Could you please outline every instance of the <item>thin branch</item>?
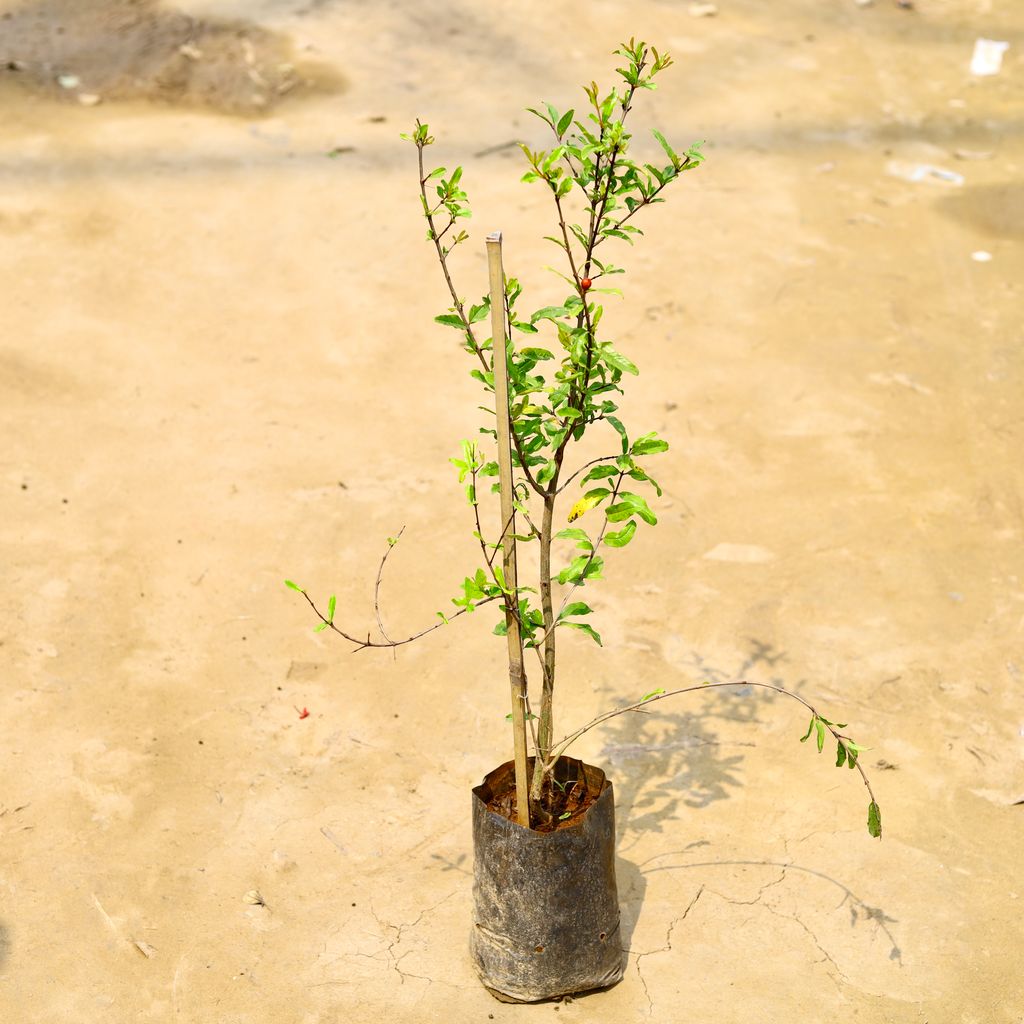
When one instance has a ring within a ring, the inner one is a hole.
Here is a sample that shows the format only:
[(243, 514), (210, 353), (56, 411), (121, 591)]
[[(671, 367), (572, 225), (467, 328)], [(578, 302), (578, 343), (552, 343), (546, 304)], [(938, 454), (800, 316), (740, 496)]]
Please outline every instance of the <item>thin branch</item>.
[(354, 653), (370, 648), (395, 648), (415, 641), (441, 627), (468, 611), (473, 610), (498, 599), (498, 597), (489, 597), (481, 599), (471, 607), (462, 607), (444, 620), (402, 640), (392, 640), (382, 643), (372, 641), (368, 632), (365, 640), (355, 637), (339, 627), (322, 613), (306, 591), (299, 587), (299, 591), (323, 624), (350, 642), (356, 645)]
[[(551, 770), (557, 760), (573, 742), (592, 729), (610, 719), (627, 712), (644, 711), (656, 701), (687, 693), (724, 687), (756, 687), (770, 690), (782, 694), (795, 700), (809, 710), (828, 730), (838, 742), (844, 740), (852, 742), (848, 736), (839, 732), (824, 720), (814, 706), (797, 694), (776, 685), (746, 680), (712, 683), (708, 682), (662, 693), (634, 703), (602, 713), (583, 726), (553, 745), (550, 757), (544, 767), (545, 771)], [(872, 788), (858, 757), (853, 765), (858, 771), (868, 791), (872, 803), (877, 804)]]
[(590, 461), (586, 463), (571, 475), (558, 489), (555, 494), (560, 493), (581, 473), (592, 466), (602, 462), (613, 461), (620, 457), (619, 455), (614, 455), (610, 456), (602, 457)]
[(391, 552), (400, 539), (406, 527), (403, 525), (396, 536), (388, 541), (388, 547), (383, 556), (379, 566), (374, 589), (374, 609), (377, 623), (381, 634), (389, 643), (394, 643), (386, 631), (383, 625), (379, 602), (379, 595), (383, 572), (387, 560)]
[[(638, 212), (647, 206), (652, 204), (653, 200), (670, 184), (678, 179), (683, 171), (690, 169), (695, 164), (688, 156), (673, 176), (660, 185), (645, 197), (630, 211), (619, 220), (613, 223), (610, 230), (618, 230)], [(609, 237), (615, 237), (603, 233), (595, 241), (592, 251)], [(594, 280), (603, 275), (593, 275)]]
[[(476, 338), (468, 318), (465, 313), (464, 306), (454, 286), (447, 263), (447, 253), (442, 246), (439, 234), (435, 227), (433, 215), (439, 208), (430, 209), (426, 191), (426, 184), (429, 179), (425, 174), (423, 153), (425, 146), (417, 142), (420, 192), (423, 200), (424, 214), (429, 226), (431, 239), (434, 243), (440, 265), (452, 299), (454, 308), (461, 321), (468, 341), (480, 361), (485, 373), (490, 369), (485, 356)], [(444, 230), (448, 230), (454, 222), (454, 218)]]

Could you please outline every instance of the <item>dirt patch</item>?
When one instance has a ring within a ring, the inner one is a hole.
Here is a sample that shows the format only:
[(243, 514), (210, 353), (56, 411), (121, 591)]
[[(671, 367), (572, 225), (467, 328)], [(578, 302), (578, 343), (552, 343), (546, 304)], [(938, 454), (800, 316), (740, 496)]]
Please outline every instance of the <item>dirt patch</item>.
[[(606, 786), (603, 774), (577, 760), (563, 757), (556, 766), (554, 777), (545, 780), (538, 812), (541, 820), (534, 820), (532, 827), (536, 832), (547, 833), (576, 825), (600, 796)], [(498, 787), (487, 799), (486, 808), (513, 821), (518, 821), (516, 793), (513, 776), (509, 773), (509, 786)]]
[(40, 92), (53, 98), (88, 106), (102, 101), (140, 99), (187, 106), (203, 106), (227, 113), (252, 116), (266, 113), (287, 97), (341, 89), (341, 80), (322, 67), (297, 62), (290, 39), (247, 22), (197, 19), (151, 0), (84, 0), (71, 4), (64, 0), (37, 0), (0, 15), (0, 82)]

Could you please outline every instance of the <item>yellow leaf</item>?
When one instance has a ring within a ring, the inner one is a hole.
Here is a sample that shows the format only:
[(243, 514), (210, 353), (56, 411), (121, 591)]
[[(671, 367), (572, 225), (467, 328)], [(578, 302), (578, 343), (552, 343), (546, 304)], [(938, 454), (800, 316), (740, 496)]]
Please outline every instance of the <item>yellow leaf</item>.
[(573, 506), (566, 520), (570, 523), (582, 516), (591, 506), (590, 502), (585, 498), (577, 501)]

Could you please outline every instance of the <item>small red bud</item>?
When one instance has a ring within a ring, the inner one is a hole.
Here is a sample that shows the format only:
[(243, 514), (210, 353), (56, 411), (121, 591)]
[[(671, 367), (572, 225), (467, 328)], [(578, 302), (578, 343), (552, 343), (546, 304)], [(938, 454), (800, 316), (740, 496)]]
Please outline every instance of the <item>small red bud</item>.
[(592, 285), (592, 280), (589, 278), (583, 278), (580, 282), (580, 287), (584, 292), (590, 289)]

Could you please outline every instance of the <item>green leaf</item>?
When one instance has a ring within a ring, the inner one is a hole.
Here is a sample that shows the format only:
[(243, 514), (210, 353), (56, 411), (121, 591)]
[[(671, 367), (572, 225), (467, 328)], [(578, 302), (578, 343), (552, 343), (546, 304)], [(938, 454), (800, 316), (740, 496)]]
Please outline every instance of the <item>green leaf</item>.
[(618, 501), (607, 509), (607, 516), (610, 522), (619, 522), (627, 519), (636, 514), (649, 525), (657, 525), (657, 518), (648, 505), (645, 499), (638, 495), (631, 492), (621, 492), (618, 496)]
[(846, 760), (847, 754), (846, 749), (842, 741), (839, 741), (837, 745), (837, 754), (836, 767), (842, 767)]
[(826, 727), (820, 718), (815, 718), (815, 725), (817, 732), (817, 749), (820, 754), (823, 750), (826, 733)]
[(569, 539), (578, 541), (577, 547), (589, 551), (593, 551), (593, 545), (588, 534), (583, 530), (579, 528), (566, 528), (556, 534), (556, 538), (565, 539)]
[(640, 703), (645, 702), (657, 696), (663, 695), (666, 691), (662, 687), (649, 692), (642, 697), (641, 696)]
[(614, 465), (597, 465), (588, 471), (581, 482), (584, 483), (594, 480), (606, 478), (616, 475), (618, 471)]
[(552, 306), (544, 307), (534, 312), (531, 316), (531, 323), (535, 323), (539, 320), (544, 319), (548, 319), (556, 321), (560, 318), (564, 318), (572, 315), (572, 311), (564, 306)]
[(574, 615), (586, 615), (592, 613), (592, 609), (584, 602), (572, 602), (559, 614), (559, 621)]
[(638, 482), (647, 482), (654, 488), (658, 496), (662, 496), (663, 491), (657, 481), (649, 475), (646, 471), (639, 467), (634, 467), (629, 473), (630, 478)]
[(500, 564), (495, 563), (492, 568), (496, 582), (497, 582), (503, 593), (507, 593), (508, 589), (505, 582), (504, 572)]
[(601, 351), (601, 356), (606, 363), (616, 369), (634, 375), (638, 375), (639, 371), (635, 364), (627, 358), (617, 352), (609, 346), (604, 346)]
[(434, 317), (434, 321), (440, 324), (463, 330), (464, 328), (464, 323), (461, 317), (455, 314), (445, 314)]
[(627, 545), (635, 533), (637, 528), (635, 521), (631, 519), (622, 530), (606, 534), (604, 539), (604, 543), (610, 546), (619, 548)]
[(574, 110), (572, 109), (563, 114), (555, 127), (556, 133), (560, 140), (565, 132), (571, 124), (574, 117)]
[(855, 768), (859, 754), (863, 751), (871, 748), (863, 747), (851, 741), (846, 741), (848, 760), (848, 767), (852, 769)]
[(678, 157), (661, 132), (652, 128), (652, 133), (668, 156), (674, 166), (681, 162)]
[(585, 633), (593, 639), (599, 646), (603, 646), (602, 640), (599, 634), (587, 623), (571, 622), (566, 621), (561, 623), (572, 628), (577, 629)]
[(569, 582), (582, 582), (588, 578), (600, 579), (603, 562), (601, 558), (590, 555), (580, 555), (558, 574), (558, 581), (562, 584)]
[(557, 467), (554, 461), (546, 460), (539, 470), (535, 474), (535, 480), (542, 485), (554, 477)]
[(867, 827), (870, 835), (874, 838), (880, 838), (882, 833), (880, 809), (876, 802), (871, 801), (869, 805), (868, 818)]
[(627, 454), (629, 447), (629, 442), (625, 427), (618, 418), (611, 415), (605, 415), (605, 419), (619, 434), (622, 441), (622, 453)]
[(303, 593), (303, 589), (294, 582), (290, 580), (285, 580), (285, 585), (290, 588), (298, 592)]
[(327, 618), (329, 621), (333, 621), (336, 607), (336, 598), (334, 594), (329, 598), (328, 607)]
[(567, 811), (559, 815), (559, 820), (565, 820), (571, 817), (571, 811)]
[(816, 715), (812, 714), (808, 728), (806, 733), (800, 740), (801, 743), (805, 742), (810, 736), (814, 728), (816, 720)]
[(314, 628), (314, 632), (318, 633), (324, 630), (328, 627), (328, 623), (321, 622)]
[(631, 453), (635, 455), (645, 455), (663, 452), (669, 449), (668, 442), (654, 437), (654, 435), (646, 435), (632, 444)]

